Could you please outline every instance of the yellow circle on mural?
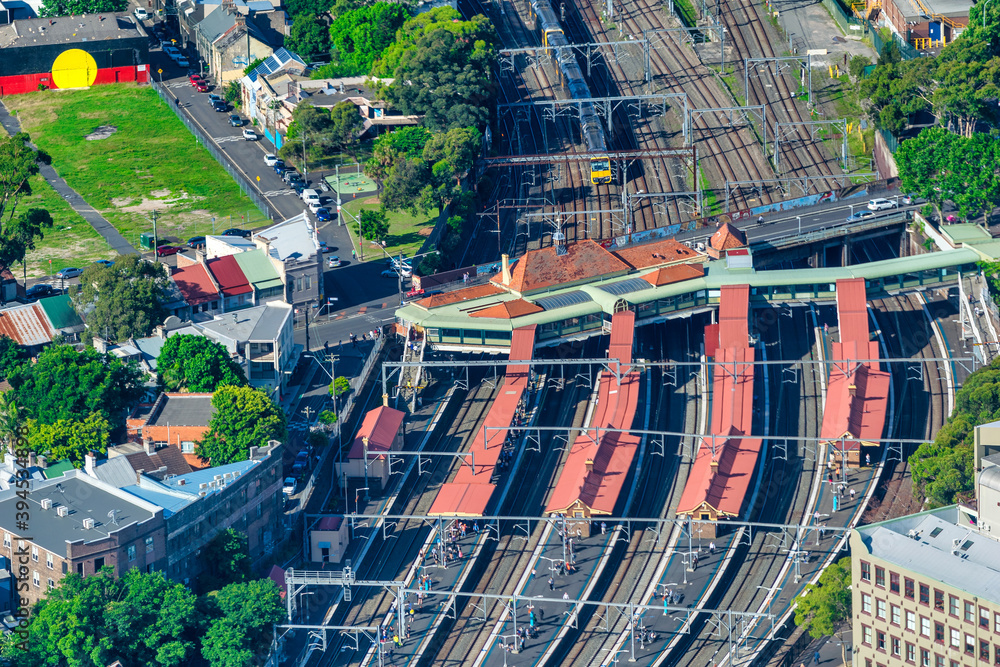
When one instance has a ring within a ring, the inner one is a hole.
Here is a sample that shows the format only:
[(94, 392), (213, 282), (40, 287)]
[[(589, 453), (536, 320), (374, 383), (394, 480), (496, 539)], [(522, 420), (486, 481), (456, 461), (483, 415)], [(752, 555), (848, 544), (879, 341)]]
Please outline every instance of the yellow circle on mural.
[(71, 49), (61, 53), (56, 59), (52, 67), (53, 82), (57, 88), (79, 88), (91, 86), (96, 79), (98, 67), (96, 62), (92, 55), (81, 49)]

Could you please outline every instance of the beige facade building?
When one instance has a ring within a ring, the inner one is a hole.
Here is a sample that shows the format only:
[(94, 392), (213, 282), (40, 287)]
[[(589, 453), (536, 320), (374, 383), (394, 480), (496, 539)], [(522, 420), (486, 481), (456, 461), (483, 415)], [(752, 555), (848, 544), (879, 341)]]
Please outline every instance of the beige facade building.
[(978, 459), (976, 501), (929, 511), (857, 528), (851, 535), (852, 583), (852, 621), (855, 650), (853, 665), (860, 667), (888, 667), (892, 665), (916, 665), (920, 667), (976, 667), (1000, 665), (1000, 474), (1000, 453)]

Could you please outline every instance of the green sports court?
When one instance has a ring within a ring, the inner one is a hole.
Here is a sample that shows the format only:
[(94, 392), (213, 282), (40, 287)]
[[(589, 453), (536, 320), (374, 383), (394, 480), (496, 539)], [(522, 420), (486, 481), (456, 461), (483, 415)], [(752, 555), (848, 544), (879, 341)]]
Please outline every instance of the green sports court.
[(325, 177), (326, 181), (332, 189), (340, 195), (359, 195), (376, 191), (377, 187), (374, 181), (366, 176), (362, 173), (343, 173), (338, 176), (332, 175)]

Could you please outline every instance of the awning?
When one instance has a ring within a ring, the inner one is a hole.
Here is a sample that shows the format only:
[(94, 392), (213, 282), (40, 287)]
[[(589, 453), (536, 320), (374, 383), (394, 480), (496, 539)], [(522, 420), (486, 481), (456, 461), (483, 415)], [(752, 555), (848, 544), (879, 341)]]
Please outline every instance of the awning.
[(324, 548), (329, 549), (331, 548), (331, 543), (329, 542), (319, 542), (318, 546), (322, 549)]

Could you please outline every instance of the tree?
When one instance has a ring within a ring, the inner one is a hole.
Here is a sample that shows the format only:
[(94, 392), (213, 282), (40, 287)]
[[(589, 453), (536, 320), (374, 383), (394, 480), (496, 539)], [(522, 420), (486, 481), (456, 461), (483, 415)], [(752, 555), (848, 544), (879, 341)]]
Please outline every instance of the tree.
[(320, 69), (321, 77), (342, 76), (365, 76), (370, 74), (373, 64), (386, 48), (393, 44), (397, 31), (407, 19), (406, 7), (398, 3), (376, 2), (374, 4), (347, 11), (336, 17), (329, 29), (329, 35), (332, 46), (332, 57), (331, 64)]
[(259, 58), (259, 57), (255, 59), (243, 70), (244, 74), (248, 74), (251, 72), (264, 62), (266, 60), (263, 58)]
[(331, 47), (329, 31), (325, 25), (313, 14), (300, 14), (295, 16), (284, 46), (288, 50), (310, 60), (317, 56), (329, 53)]
[(203, 570), (199, 580), (201, 591), (217, 591), (233, 583), (241, 583), (251, 579), (251, 562), (247, 536), (229, 527), (215, 536), (203, 550), (202, 556)]
[(24, 364), (28, 357), (24, 348), (8, 336), (0, 335), (0, 380), (6, 380), (13, 372)]
[(850, 629), (851, 608), (851, 565), (849, 557), (845, 557), (826, 568), (815, 585), (808, 586), (796, 599), (795, 623), (805, 629), (813, 639), (836, 634), (841, 641), (843, 664), (847, 665), (846, 645), (843, 641), (843, 632)]
[(326, 426), (331, 426), (338, 421), (338, 417), (335, 411), (329, 410), (324, 410), (319, 413), (318, 417), (318, 421)]
[(223, 91), (223, 95), (226, 101), (238, 106), (240, 102), (242, 94), (242, 86), (238, 80), (234, 80), (225, 85)]
[(24, 278), (26, 282), (26, 266), (25, 259), (28, 252), (35, 249), (35, 240), (44, 238), (44, 229), (53, 227), (53, 221), (51, 215), (46, 209), (32, 208), (20, 214), (6, 225), (3, 229), (3, 237), (0, 241), (0, 265), (9, 266), (15, 262), (21, 262)]
[(431, 253), (422, 258), (420, 264), (417, 266), (416, 271), (420, 276), (428, 276), (437, 272), (441, 267), (443, 263), (443, 260), (440, 253)]
[(851, 78), (856, 81), (861, 79), (863, 77), (865, 68), (871, 65), (871, 61), (868, 57), (861, 55), (856, 55), (851, 57), (849, 64), (849, 71)]
[(331, 0), (285, 0), (284, 5), (289, 15), (294, 19), (303, 14), (319, 17), (328, 11), (331, 5)]
[(44, 0), (39, 15), (45, 18), (70, 15), (104, 13), (120, 13), (128, 10), (128, 0)]
[(222, 620), (242, 630), (246, 638), (239, 646), (250, 650), (256, 657), (265, 654), (272, 640), (271, 627), (286, 618), (286, 610), (278, 588), (271, 579), (262, 579), (228, 585), (218, 592), (215, 601), (222, 615)]
[(102, 354), (89, 347), (78, 352), (70, 345), (53, 345), (44, 349), (38, 356), (36, 363), (19, 367), (8, 377), (20, 412), (42, 424), (53, 424), (59, 420), (82, 420), (93, 413), (99, 413), (107, 420), (113, 430), (123, 427), (125, 410), (138, 401), (142, 394), (141, 373), (134, 365), (125, 365), (115, 357)]
[(341, 148), (349, 148), (353, 154), (357, 145), (359, 135), (363, 129), (364, 123), (357, 106), (349, 101), (343, 101), (334, 106), (330, 111), (331, 127), (331, 135), (334, 143)]
[(163, 321), (166, 315), (163, 305), (169, 280), (162, 264), (144, 261), (139, 255), (127, 255), (119, 258), (112, 266), (93, 264), (86, 268), (81, 277), (81, 286), (72, 299), (76, 310), (87, 323), (89, 336), (100, 335), (113, 342), (148, 336), (155, 325)]
[[(495, 58), (496, 36), (491, 23), (484, 17), (478, 16), (469, 21), (457, 21), (449, 24), (435, 24), (427, 29), (408, 47), (398, 54), (398, 62), (392, 70), (394, 81), (386, 91), (386, 99), (406, 114), (424, 114), (424, 126), (434, 130), (445, 130), (456, 127), (482, 127), (488, 121), (494, 89), (491, 66)], [(407, 26), (401, 31), (405, 34)]]
[(82, 577), (75, 573), (66, 574), (55, 589), (36, 605), (28, 626), (27, 651), (13, 650), (12, 663), (17, 666), (70, 665), (85, 667), (103, 667), (117, 660), (126, 665), (155, 665), (170, 667), (191, 664), (195, 659), (204, 621), (197, 609), (195, 596), (181, 584), (168, 581), (161, 572), (144, 573), (139, 569), (131, 569), (117, 579), (108, 565), (94, 576)]
[(475, 127), (461, 127), (451, 129), (446, 132), (433, 135), (423, 148), (422, 157), (427, 164), (435, 165), (441, 162), (446, 163), (457, 180), (465, 176), (472, 167), (481, 147), (482, 135)]
[[(339, 375), (329, 387), (329, 393), (338, 397), (346, 393), (351, 389), (349, 380), (345, 377)], [(333, 418), (337, 418), (335, 414)]]
[(408, 159), (400, 157), (395, 162), (383, 184), (383, 188), (379, 198), (383, 207), (388, 211), (408, 210), (414, 213), (422, 208), (421, 194), (425, 186), (430, 183), (430, 171), (421, 159)]
[(211, 462), (212, 467), (247, 460), (250, 446), (265, 446), (269, 440), (284, 440), (287, 434), (284, 415), (278, 406), (263, 392), (251, 387), (221, 386), (213, 395), (212, 402), (215, 412), (210, 421), (208, 434), (196, 446), (197, 455)]
[(222, 619), (212, 624), (205, 637), (202, 648), (202, 655), (212, 667), (250, 667), (255, 664), (253, 651), (245, 647), (250, 643), (246, 631), (236, 623), (227, 619)]
[(202, 336), (185, 334), (170, 337), (164, 344), (157, 359), (157, 370), (160, 382), (165, 391), (213, 392), (221, 385), (245, 386), (247, 382), (243, 369), (233, 360), (225, 347), (218, 343)]
[(80, 469), (83, 465), (87, 452), (106, 453), (110, 437), (110, 426), (108, 421), (101, 413), (94, 412), (81, 419), (60, 419), (51, 424), (43, 424), (33, 420), (27, 421), (28, 445), (33, 452), (45, 455), (50, 462), (67, 460)]
[(13, 221), (21, 198), (31, 194), (29, 178), (39, 172), (37, 151), (28, 146), (30, 139), (28, 134), (20, 132), (12, 136), (0, 136), (0, 231)]
[(360, 213), (358, 222), (356, 228), (362, 238), (371, 241), (381, 241), (387, 237), (389, 232), (389, 225), (386, 213), (384, 209), (375, 210), (367, 209), (363, 209)]

